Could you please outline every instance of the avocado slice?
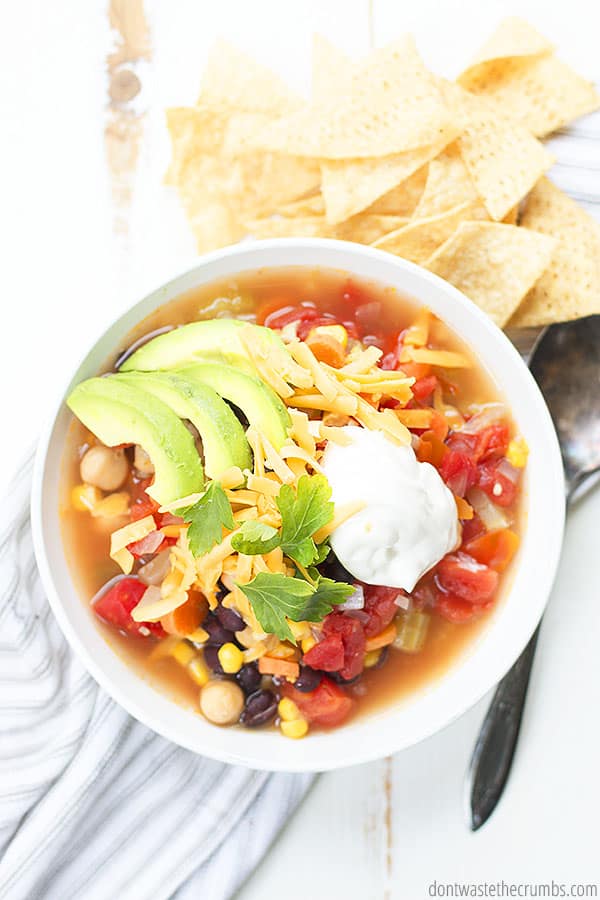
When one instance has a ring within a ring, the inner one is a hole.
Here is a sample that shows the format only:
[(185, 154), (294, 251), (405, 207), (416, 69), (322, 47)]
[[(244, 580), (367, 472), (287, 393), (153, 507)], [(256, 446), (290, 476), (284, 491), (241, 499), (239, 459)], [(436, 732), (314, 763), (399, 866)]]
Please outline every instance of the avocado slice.
[(206, 362), (175, 371), (194, 384), (203, 384), (214, 390), (222, 397), (239, 407), (253, 426), (269, 440), (278, 451), (285, 442), (291, 422), (287, 408), (276, 393), (258, 377), (246, 373), (231, 365)]
[(189, 419), (199, 432), (202, 440), (206, 473), (211, 478), (218, 478), (225, 469), (235, 466), (245, 469), (251, 467), (252, 461), (250, 447), (241, 424), (231, 409), (211, 387), (194, 380), (188, 379), (185, 374), (170, 372), (140, 372), (120, 373), (109, 377), (121, 383), (134, 385), (154, 396), (170, 407), (178, 417)]
[[(248, 364), (250, 359), (245, 346), (239, 335), (239, 330), (250, 323), (235, 319), (213, 319), (190, 323), (155, 337), (132, 354), (120, 367), (120, 371), (148, 371), (178, 368), (187, 363), (200, 362), (207, 357), (224, 361), (252, 371)], [(263, 326), (251, 325), (262, 348), (267, 352), (274, 349), (279, 352), (284, 351), (292, 364), (294, 364), (279, 336), (270, 329)]]
[(67, 399), (67, 405), (86, 427), (107, 446), (115, 446), (124, 443), (139, 443), (149, 455), (155, 468), (154, 482), (147, 488), (147, 493), (162, 505), (202, 490), (204, 486), (203, 467), (192, 436), (178, 416), (163, 402), (137, 385), (118, 381), (113, 377), (94, 377), (76, 386)]

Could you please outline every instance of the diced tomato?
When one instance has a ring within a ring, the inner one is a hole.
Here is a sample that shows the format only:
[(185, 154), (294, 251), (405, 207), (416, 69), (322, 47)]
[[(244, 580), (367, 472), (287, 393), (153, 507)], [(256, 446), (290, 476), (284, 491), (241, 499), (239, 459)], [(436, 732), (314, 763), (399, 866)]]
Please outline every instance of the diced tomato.
[[(428, 377), (431, 372), (431, 367), (429, 364), (412, 362), (397, 363), (397, 367), (408, 377), (413, 377), (418, 380)], [(402, 349), (400, 346), (397, 351), (398, 358)]]
[(381, 632), (393, 619), (399, 609), (395, 602), (398, 596), (403, 593), (400, 589), (381, 586), (365, 585), (363, 587), (365, 601), (364, 612), (369, 616), (369, 620), (364, 627), (365, 634), (367, 638), (371, 637)]
[(339, 612), (335, 612), (326, 617), (323, 627), (324, 634), (328, 637), (335, 636), (341, 639), (344, 651), (343, 667), (338, 671), (342, 678), (349, 680), (360, 674), (363, 668), (366, 641), (364, 627), (357, 619)]
[(476, 606), (463, 599), (452, 595), (439, 593), (435, 607), (435, 611), (444, 618), (453, 623), (458, 624), (466, 622), (472, 619), (478, 615), (492, 604), (487, 604), (484, 606)]
[(344, 665), (344, 646), (341, 636), (337, 634), (331, 634), (325, 637), (312, 647), (308, 652), (304, 654), (303, 661), (312, 668), (323, 671), (336, 672), (342, 669)]
[(464, 522), (462, 532), (462, 539), (463, 547), (476, 538), (486, 533), (486, 529), (483, 523), (476, 513), (475, 513), (472, 519)]
[(162, 528), (171, 525), (181, 525), (185, 522), (181, 517), (174, 515), (171, 513), (156, 513), (155, 518), (157, 522), (158, 527)]
[(476, 465), (470, 457), (464, 453), (453, 449), (451, 449), (442, 460), (439, 471), (442, 478), (453, 493), (460, 497), (464, 497), (469, 488), (474, 486), (477, 482), (478, 478), (478, 473)]
[(301, 305), (297, 306), (287, 306), (275, 310), (267, 315), (264, 320), (264, 326), (274, 329), (280, 329), (293, 322), (297, 321), (301, 322), (306, 321), (312, 321), (318, 318), (319, 314), (318, 310), (313, 306), (308, 306)]
[(146, 590), (147, 586), (134, 577), (128, 577), (120, 580), (108, 591), (95, 602), (93, 608), (96, 615), (110, 625), (122, 632), (131, 636), (142, 637), (148, 637), (148, 632), (155, 637), (164, 637), (166, 633), (159, 622), (135, 622), (131, 616), (131, 612), (141, 599)]
[(469, 554), (480, 563), (484, 564), (498, 572), (503, 571), (508, 565), (517, 551), (519, 544), (519, 538), (515, 532), (507, 528), (486, 533), (472, 539), (467, 544), (463, 544), (465, 552)]
[(430, 396), (438, 385), (438, 378), (434, 375), (426, 375), (415, 382), (411, 389), (416, 401), (423, 402)]
[(366, 639), (362, 624), (356, 619), (339, 612), (334, 612), (326, 617), (323, 624), (323, 639), (304, 655), (305, 663), (316, 669), (332, 672), (338, 672), (343, 679), (350, 680), (362, 672), (365, 650)]
[(151, 483), (151, 478), (133, 482), (131, 493), (130, 516), (132, 521), (136, 521), (149, 515), (155, 514), (159, 508), (159, 504), (146, 493), (146, 489)]
[(439, 563), (436, 570), (436, 581), (442, 591), (466, 601), (473, 605), (479, 605), (489, 600), (495, 592), (498, 586), (499, 576), (497, 572), (487, 566), (477, 562), (474, 558), (466, 553), (460, 551), (456, 554), (450, 554), (443, 558)]
[(499, 460), (493, 460), (483, 464), (479, 468), (478, 484), (482, 491), (488, 495), (493, 502), (502, 507), (507, 507), (512, 505), (516, 498), (517, 492), (517, 484), (503, 474), (498, 470)]
[(311, 723), (325, 727), (334, 727), (339, 725), (348, 718), (354, 706), (354, 700), (346, 694), (342, 688), (327, 678), (322, 678), (320, 684), (314, 691), (303, 693), (297, 690), (290, 684), (286, 682), (281, 686), (282, 693), (294, 701), (302, 714)]
[(507, 450), (510, 440), (510, 431), (508, 425), (504, 423), (499, 423), (490, 426), (482, 431), (478, 436), (478, 440), (476, 448), (477, 461), (482, 462), (487, 460), (504, 456)]

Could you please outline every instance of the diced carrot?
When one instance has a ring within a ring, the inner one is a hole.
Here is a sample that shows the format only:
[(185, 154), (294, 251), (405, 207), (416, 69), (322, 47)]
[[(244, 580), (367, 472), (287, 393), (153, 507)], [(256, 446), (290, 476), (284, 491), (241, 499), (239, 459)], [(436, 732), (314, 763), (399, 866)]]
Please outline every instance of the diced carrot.
[(314, 332), (307, 337), (306, 343), (310, 348), (316, 358), (320, 361), (336, 368), (342, 367), (346, 361), (346, 355), (341, 343), (335, 338), (330, 335)]
[(473, 509), (469, 503), (463, 498), (459, 496), (455, 495), (454, 497), (457, 509), (458, 518), (464, 520), (469, 520), (473, 518), (474, 513)]
[(428, 429), (431, 427), (435, 411), (429, 407), (424, 409), (399, 409), (395, 411), (398, 418), (407, 428), (424, 429)]
[(172, 612), (167, 615), (162, 617), (161, 622), (162, 626), (167, 633), (183, 637), (193, 633), (203, 622), (208, 612), (208, 603), (204, 595), (197, 591), (190, 591), (187, 601)]
[(430, 428), (434, 435), (442, 442), (444, 441), (448, 433), (449, 428), (448, 423), (444, 415), (436, 410), (432, 410), (433, 414)]
[(367, 652), (381, 648), (390, 644), (396, 639), (397, 631), (395, 623), (393, 621), (380, 632), (372, 637), (367, 639), (365, 648)]
[(297, 662), (271, 657), (266, 655), (259, 658), (258, 663), (258, 669), (261, 674), (271, 675), (286, 679), (292, 683), (299, 677), (299, 665)]
[(508, 565), (514, 556), (519, 546), (519, 536), (510, 529), (501, 529), (492, 532), (488, 532), (472, 540), (465, 546), (465, 550), (479, 562), (488, 566), (498, 572), (502, 572)]
[(408, 377), (413, 377), (418, 380), (427, 376), (431, 373), (431, 366), (428, 364), (408, 361), (398, 365), (398, 368)]

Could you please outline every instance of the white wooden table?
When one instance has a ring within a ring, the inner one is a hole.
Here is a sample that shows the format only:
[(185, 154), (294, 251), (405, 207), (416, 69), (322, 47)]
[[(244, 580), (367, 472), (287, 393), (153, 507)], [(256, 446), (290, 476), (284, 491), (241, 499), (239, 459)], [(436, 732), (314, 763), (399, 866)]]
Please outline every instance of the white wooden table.
[[(302, 89), (308, 85), (311, 33), (319, 30), (349, 52), (359, 52), (413, 30), (427, 62), (443, 74), (453, 74), (504, 14), (518, 14), (529, 18), (560, 46), (562, 56), (591, 78), (600, 82), (600, 7), (591, 0), (419, 0), (410, 4), (397, 0), (217, 0), (145, 0), (150, 31), (148, 49), (132, 66), (142, 86), (126, 115), (110, 107), (108, 59), (115, 46), (105, 2), (24, 0), (3, 4), (0, 52), (2, 278), (0, 348), (1, 401), (0, 489), (35, 437), (51, 398), (94, 336), (125, 304), (194, 262), (195, 250), (178, 205), (160, 183), (169, 154), (162, 114), (166, 106), (194, 101), (205, 56), (214, 38), (221, 34), (256, 55)], [(565, 882), (600, 882), (597, 846), (600, 782), (597, 751), (600, 744), (600, 592), (599, 545), (600, 495), (598, 491), (571, 514), (562, 565), (541, 637), (519, 751), (504, 800), (487, 826), (474, 836), (466, 829), (462, 794), (464, 769), (487, 702), (483, 702), (443, 733), (391, 759), (323, 776), (265, 861), (241, 893), (242, 900), (329, 898), (356, 900), (432, 897), (431, 882)], [(584, 126), (598, 138), (586, 144), (592, 178), (574, 167), (569, 136), (553, 141), (559, 161), (554, 178), (600, 216), (600, 121), (597, 115)]]

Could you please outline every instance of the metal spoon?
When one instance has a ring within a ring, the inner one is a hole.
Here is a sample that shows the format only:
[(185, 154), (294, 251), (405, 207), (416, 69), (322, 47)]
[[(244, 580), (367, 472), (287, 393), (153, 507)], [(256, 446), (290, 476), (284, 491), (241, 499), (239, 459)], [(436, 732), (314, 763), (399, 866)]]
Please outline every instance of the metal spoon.
[[(565, 472), (566, 500), (568, 504), (584, 495), (600, 477), (600, 314), (576, 321), (550, 326), (540, 336), (531, 353), (529, 366), (547, 402), (559, 439)], [(476, 743), (467, 776), (467, 787), (470, 804), (470, 827), (474, 832), (488, 819), (498, 803), (508, 778), (517, 742), (539, 630), (539, 625), (523, 652), (497, 687)]]

